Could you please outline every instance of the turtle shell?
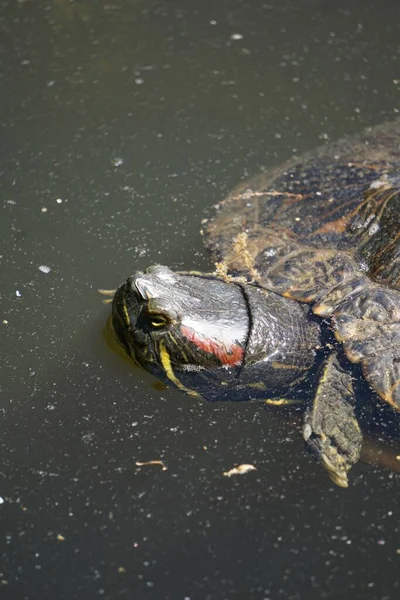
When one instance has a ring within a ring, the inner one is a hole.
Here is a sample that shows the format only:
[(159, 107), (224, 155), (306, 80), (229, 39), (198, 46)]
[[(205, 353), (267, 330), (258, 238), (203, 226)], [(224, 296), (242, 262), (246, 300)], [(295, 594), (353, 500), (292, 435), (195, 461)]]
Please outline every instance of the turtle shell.
[(395, 408), (400, 409), (400, 120), (372, 128), (359, 136), (346, 139), (319, 149), (313, 153), (286, 163), (238, 186), (217, 208), (215, 216), (207, 222), (204, 230), (206, 242), (222, 274), (242, 276), (270, 290), (298, 301), (311, 304), (314, 314), (331, 319), (331, 325), (337, 340), (343, 343), (345, 353), (351, 362), (361, 364), (365, 378), (380, 397)]
[(400, 120), (368, 129), (361, 135), (324, 146), (312, 153), (285, 163), (239, 185), (217, 207), (215, 216), (204, 227), (205, 241), (215, 261), (223, 264), (228, 273), (244, 276), (284, 295), (309, 303), (319, 300), (334, 286), (353, 279), (357, 273), (368, 276), (373, 281), (399, 289), (400, 279)]

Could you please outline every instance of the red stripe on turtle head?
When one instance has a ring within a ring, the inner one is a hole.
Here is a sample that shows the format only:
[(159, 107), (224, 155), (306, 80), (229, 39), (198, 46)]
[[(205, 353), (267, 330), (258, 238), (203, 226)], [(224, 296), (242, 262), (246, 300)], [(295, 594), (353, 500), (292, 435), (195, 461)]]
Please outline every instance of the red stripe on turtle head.
[(244, 350), (239, 344), (233, 344), (228, 347), (222, 342), (211, 338), (208, 338), (201, 334), (199, 334), (193, 329), (182, 324), (180, 328), (183, 335), (198, 348), (203, 351), (213, 355), (224, 365), (235, 366), (240, 365), (244, 357)]

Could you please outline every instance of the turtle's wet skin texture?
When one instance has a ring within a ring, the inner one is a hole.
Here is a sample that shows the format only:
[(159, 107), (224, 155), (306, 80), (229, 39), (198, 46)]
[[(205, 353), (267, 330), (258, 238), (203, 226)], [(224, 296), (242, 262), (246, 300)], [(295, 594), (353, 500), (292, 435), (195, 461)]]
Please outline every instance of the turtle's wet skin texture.
[(291, 389), (305, 377), (315, 360), (315, 350), (319, 345), (319, 327), (308, 319), (307, 311), (298, 303), (252, 285), (227, 282), (214, 278), (174, 273), (167, 267), (158, 265), (133, 275), (115, 293), (112, 310), (112, 325), (115, 337), (135, 361), (161, 379), (168, 380), (189, 394), (213, 401), (221, 400), (236, 401), (264, 398)]
[[(383, 402), (395, 416), (394, 421), (400, 425), (400, 224), (400, 120), (370, 129), (359, 136), (337, 142), (260, 175), (240, 185), (216, 207), (215, 215), (204, 223), (205, 242), (217, 266), (216, 274), (175, 273), (166, 267), (157, 265), (131, 276), (115, 293), (112, 306), (112, 330), (117, 341), (138, 364), (187, 393), (213, 401), (236, 401), (257, 399), (279, 404), (294, 397), (301, 397), (301, 385), (307, 376), (315, 379), (314, 397), (305, 402), (303, 437), (310, 452), (326, 469), (334, 482), (343, 488), (348, 486), (347, 472), (360, 457), (362, 436), (357, 417), (357, 408), (364, 402)], [(371, 390), (370, 398), (356, 396), (353, 379), (362, 373)]]

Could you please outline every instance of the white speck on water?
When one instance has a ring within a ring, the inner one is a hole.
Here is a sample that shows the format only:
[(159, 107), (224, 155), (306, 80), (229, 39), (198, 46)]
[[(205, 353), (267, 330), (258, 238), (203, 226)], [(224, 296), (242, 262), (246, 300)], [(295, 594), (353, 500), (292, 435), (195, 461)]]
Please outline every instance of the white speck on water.
[(40, 271), (46, 274), (50, 273), (51, 272), (51, 268), (49, 266), (45, 265), (40, 265), (39, 268)]
[(145, 255), (149, 252), (148, 251), (146, 248), (142, 247), (135, 247), (134, 249), (138, 256), (140, 257), (147, 256)]
[(61, 204), (63, 201), (63, 199), (61, 198), (57, 198), (56, 200), (57, 204)]
[(15, 202), (17, 201), (12, 200), (7, 200), (7, 204), (14, 205), (18, 204)]
[(142, 85), (144, 82), (145, 81), (141, 78), (137, 78), (136, 77), (135, 82), (138, 85)]
[(124, 162), (123, 158), (120, 157), (116, 157), (112, 159), (111, 162), (113, 165), (113, 166), (118, 168), (118, 167), (122, 166)]
[(217, 21), (213, 20), (211, 20), (210, 23), (212, 25), (216, 25), (217, 23)]
[(16, 295), (17, 297), (21, 297), (22, 296), (19, 290), (16, 290)]
[(0, 505), (4, 503), (4, 499), (0, 496)]
[(235, 33), (230, 36), (231, 41), (232, 40), (234, 40), (234, 41), (243, 39), (243, 35), (238, 33)]
[(42, 207), (41, 210), (42, 213), (46, 213), (48, 211), (47, 207)]
[(8, 320), (5, 319), (1, 322), (5, 325), (7, 325), (8, 324)]

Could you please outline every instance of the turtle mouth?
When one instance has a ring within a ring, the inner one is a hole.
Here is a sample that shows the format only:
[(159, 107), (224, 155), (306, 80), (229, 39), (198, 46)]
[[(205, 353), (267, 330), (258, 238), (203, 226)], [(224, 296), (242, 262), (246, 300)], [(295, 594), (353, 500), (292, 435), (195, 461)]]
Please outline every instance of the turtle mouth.
[(109, 322), (109, 327), (113, 337), (120, 346), (121, 346), (136, 365), (141, 366), (138, 360), (135, 352), (135, 348), (138, 344), (138, 342), (133, 343), (133, 334), (138, 316), (140, 311), (140, 304), (137, 297), (139, 292), (132, 286), (133, 278), (129, 278), (115, 292), (112, 302), (112, 313)]
[(136, 358), (133, 346), (128, 348), (121, 338), (117, 333), (114, 326), (114, 319), (112, 314), (110, 314), (103, 328), (103, 337), (108, 347), (115, 353), (123, 359), (129, 361), (129, 364), (133, 362), (136, 367), (143, 368)]

